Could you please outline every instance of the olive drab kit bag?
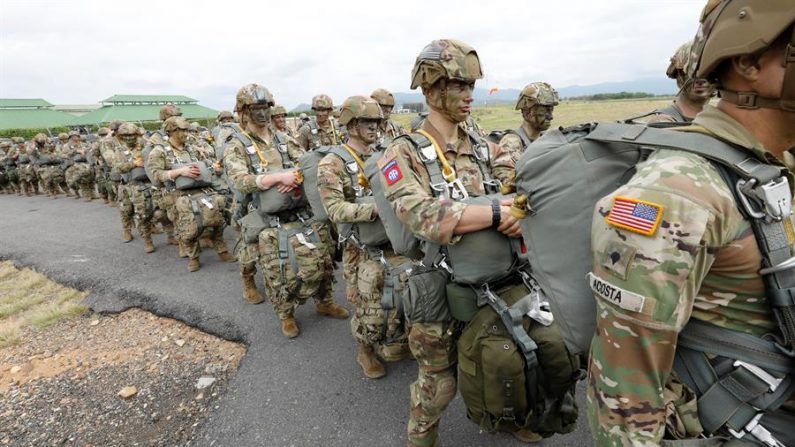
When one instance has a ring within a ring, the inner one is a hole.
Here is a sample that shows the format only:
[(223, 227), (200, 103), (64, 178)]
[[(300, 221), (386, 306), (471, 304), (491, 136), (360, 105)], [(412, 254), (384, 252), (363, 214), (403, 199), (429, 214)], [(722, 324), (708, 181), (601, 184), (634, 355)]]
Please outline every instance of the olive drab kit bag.
[[(782, 167), (765, 164), (747, 152), (704, 134), (684, 124), (677, 130), (621, 123), (598, 123), (548, 131), (525, 151), (517, 162), (516, 194), (527, 198), (528, 214), (521, 224), (532, 276), (550, 307), (570, 353), (583, 357), (587, 355), (596, 324), (594, 293), (600, 293), (600, 282), (591, 274), (591, 225), (596, 202), (627, 182), (634, 174), (636, 165), (658, 149), (680, 150), (697, 154), (709, 160), (716, 168), (734, 193), (739, 209), (750, 222), (765, 260), (761, 274), (765, 277), (767, 296), (784, 337), (782, 344), (691, 320), (680, 333), (674, 367), (680, 378), (698, 397), (699, 420), (708, 435), (727, 427), (735, 438), (759, 439), (770, 445), (795, 445), (794, 419), (775, 412), (795, 391), (795, 300), (792, 293), (795, 289), (795, 260), (786, 234), (792, 209), (792, 191)], [(738, 394), (732, 383), (741, 384), (745, 392)], [(777, 441), (765, 427), (778, 434)]]
[[(457, 243), (443, 247), (417, 237), (399, 220), (386, 198), (382, 170), (371, 158), (365, 167), (381, 219), (395, 252), (423, 261), (409, 272), (408, 291), (401, 296), (406, 320), (414, 323), (458, 320), (464, 328), (458, 342), (458, 384), (470, 419), (486, 431), (526, 428), (547, 436), (557, 433), (568, 433), (574, 429), (577, 417), (574, 388), (579, 371), (578, 359), (569, 355), (552, 316), (522, 258), (521, 241), (506, 237), (492, 228), (464, 235)], [(476, 163), (484, 179), (486, 196), (475, 196), (468, 193), (460, 180), (449, 176), (451, 168), (426, 134), (421, 132), (400, 136), (415, 148), (431, 179), (430, 189), (438, 196), (461, 202), (491, 205), (492, 201), (507, 198), (498, 180), (491, 177), (488, 145), (480, 136), (469, 132)]]

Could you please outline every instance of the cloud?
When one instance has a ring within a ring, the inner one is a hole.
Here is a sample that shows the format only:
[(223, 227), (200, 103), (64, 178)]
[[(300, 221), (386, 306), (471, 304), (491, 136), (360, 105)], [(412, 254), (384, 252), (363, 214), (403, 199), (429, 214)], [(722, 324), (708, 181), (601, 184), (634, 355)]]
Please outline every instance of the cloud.
[(238, 87), (253, 81), (264, 85), (288, 108), (307, 101), (318, 92), (330, 93), (337, 104), (349, 95), (367, 93), (380, 86), (395, 91), (408, 91), (410, 69), (418, 52), (432, 39), (446, 37), (460, 38), (478, 49), (487, 75), (480, 87), (520, 87), (531, 81), (546, 80), (559, 87), (663, 75), (671, 54), (682, 42), (694, 35), (702, 2), (690, 0), (614, 0), (610, 2), (514, 0), (487, 3), (470, 0), (423, 1), (408, 0), (385, 7), (363, 0), (336, 2), (306, 0), (301, 2), (185, 1), (142, 0), (124, 3), (93, 0), (58, 2), (38, 0), (5, 0), (0, 19), (0, 97), (41, 97), (55, 103), (94, 103), (115, 94), (182, 94), (199, 99), (203, 105), (230, 110)]

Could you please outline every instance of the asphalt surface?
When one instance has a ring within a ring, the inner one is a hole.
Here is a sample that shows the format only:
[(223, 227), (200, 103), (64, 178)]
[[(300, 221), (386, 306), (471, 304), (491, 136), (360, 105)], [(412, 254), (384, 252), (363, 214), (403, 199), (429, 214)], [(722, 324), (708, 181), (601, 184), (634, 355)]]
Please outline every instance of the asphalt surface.
[[(56, 199), (0, 195), (0, 259), (10, 260), (22, 267), (32, 267), (58, 282), (90, 292), (86, 303), (97, 312), (120, 312), (133, 306), (181, 321), (229, 340), (244, 342), (249, 348), (238, 372), (194, 445), (203, 446), (403, 446), (406, 442), (405, 429), (409, 406), (408, 386), (416, 376), (416, 365), (410, 360), (388, 365), (388, 376), (376, 381), (364, 379), (354, 359), (355, 349), (348, 322), (317, 316), (312, 302), (298, 309), (296, 316), (302, 335), (291, 341), (282, 336), (276, 316), (267, 302), (257, 306), (245, 304), (236, 263), (221, 263), (210, 248), (201, 255), (202, 270), (189, 274), (186, 259), (179, 259), (177, 248), (165, 244), (165, 235), (154, 235), (157, 252), (145, 255), (140, 238), (123, 244), (118, 211), (98, 201), (88, 203), (65, 197)], [(521, 446), (510, 435), (481, 433), (476, 425), (467, 420), (462, 400), (458, 395), (443, 417), (439, 435), (443, 446)], [(552, 446), (591, 446), (580, 385), (579, 393), (580, 419), (575, 433), (553, 437), (535, 445)], [(343, 282), (335, 284), (335, 300), (345, 303)], [(233, 230), (227, 229), (226, 237), (232, 248)]]

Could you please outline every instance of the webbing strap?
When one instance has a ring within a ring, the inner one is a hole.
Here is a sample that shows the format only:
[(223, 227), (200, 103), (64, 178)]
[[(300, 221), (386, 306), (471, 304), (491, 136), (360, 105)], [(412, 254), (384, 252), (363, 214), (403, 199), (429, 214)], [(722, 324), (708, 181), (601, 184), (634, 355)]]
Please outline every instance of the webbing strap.
[(493, 309), (501, 319), (505, 327), (510, 334), (522, 353), (526, 361), (526, 369), (531, 371), (536, 369), (538, 365), (538, 360), (535, 352), (538, 348), (537, 344), (529, 337), (522, 324), (523, 317), (531, 308), (530, 295), (524, 297), (509, 307), (497, 294), (487, 290), (479, 290), (478, 295), (485, 295), (485, 300)]
[(151, 191), (148, 185), (142, 185), (141, 188), (142, 191), (146, 200), (146, 204), (147, 214), (151, 217), (154, 213), (154, 206)]
[(196, 199), (192, 198), (189, 198), (191, 205), (192, 210), (196, 220), (197, 226), (197, 239), (203, 231), (203, 216), (199, 205)]
[[(346, 149), (341, 146), (331, 146), (328, 151), (342, 159), (345, 166), (345, 169), (349, 176), (351, 181), (352, 187), (358, 194), (361, 189), (358, 174), (363, 171), (358, 162)], [(349, 166), (356, 166), (356, 172), (352, 172)]]
[(295, 165), (289, 157), (288, 148), (288, 141), (285, 135), (278, 131), (274, 131), (274, 141), (276, 145), (277, 150), (280, 154), (282, 161), (282, 169), (290, 169), (295, 167)]
[(413, 262), (407, 262), (394, 267), (393, 267), (387, 262), (384, 266), (385, 270), (384, 279), (384, 286), (381, 301), (381, 305), (385, 312), (394, 309), (399, 309), (403, 306), (401, 300), (396, 300), (394, 295), (395, 283), (398, 279), (400, 274), (410, 271), (414, 266)]
[(531, 139), (523, 127), (519, 127), (519, 128), (511, 130), (508, 130), (507, 132), (516, 134), (521, 140), (525, 149), (531, 144), (533, 140)]
[[(467, 130), (467, 131), (474, 154), (475, 152), (474, 158), (483, 178), (484, 188), (487, 194), (496, 193), (500, 191), (499, 185), (492, 177), (488, 162), (490, 161), (490, 157), (488, 143), (478, 134), (472, 130)], [(483, 149), (486, 153), (479, 153), (479, 149)]]

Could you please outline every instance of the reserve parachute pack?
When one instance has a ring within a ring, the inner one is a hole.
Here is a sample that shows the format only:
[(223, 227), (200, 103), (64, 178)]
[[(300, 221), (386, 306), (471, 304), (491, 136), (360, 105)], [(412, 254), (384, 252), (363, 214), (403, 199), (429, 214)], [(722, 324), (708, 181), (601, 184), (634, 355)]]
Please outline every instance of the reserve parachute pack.
[[(408, 321), (415, 323), (457, 320), (466, 325), (458, 341), (458, 381), (469, 419), (488, 432), (526, 428), (545, 436), (572, 431), (576, 425), (578, 411), (574, 398), (574, 387), (579, 374), (579, 360), (568, 353), (555, 322), (521, 258), (521, 241), (507, 237), (491, 228), (463, 235), (457, 243), (443, 247), (415, 236), (398, 218), (385, 196), (384, 176), (390, 165), (379, 166), (370, 159), (365, 167), (381, 218), (396, 252), (423, 261), (409, 272), (408, 292), (403, 295), (403, 310)], [(468, 132), (474, 151), (473, 157), (484, 179), (486, 195), (480, 196), (469, 195), (460, 180), (443, 174), (448, 168), (441, 152), (425, 133), (414, 133), (399, 137), (407, 140), (417, 152), (431, 179), (430, 188), (435, 195), (460, 202), (490, 206), (492, 201), (506, 198), (498, 181), (491, 177), (488, 145), (478, 134)]]
[[(768, 299), (784, 336), (784, 345), (715, 326), (691, 320), (680, 334), (674, 368), (683, 382), (698, 395), (699, 420), (707, 434), (725, 433), (727, 427), (736, 438), (761, 440), (767, 445), (795, 445), (794, 420), (775, 411), (795, 390), (795, 349), (795, 304), (792, 293), (795, 288), (794, 260), (783, 223), (791, 215), (791, 191), (782, 167), (766, 164), (750, 154), (684, 124), (676, 130), (624, 123), (595, 123), (548, 131), (524, 152), (517, 162), (517, 194), (527, 196), (530, 213), (521, 223), (531, 274), (548, 302), (569, 351), (583, 358), (587, 355), (596, 324), (594, 292), (599, 292), (599, 284), (592, 275), (591, 228), (595, 203), (631, 179), (637, 165), (658, 149), (680, 150), (703, 156), (714, 165), (734, 193), (739, 209), (751, 223), (766, 262), (761, 274), (765, 275)], [(730, 382), (743, 384), (745, 392), (738, 394)]]

